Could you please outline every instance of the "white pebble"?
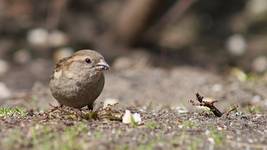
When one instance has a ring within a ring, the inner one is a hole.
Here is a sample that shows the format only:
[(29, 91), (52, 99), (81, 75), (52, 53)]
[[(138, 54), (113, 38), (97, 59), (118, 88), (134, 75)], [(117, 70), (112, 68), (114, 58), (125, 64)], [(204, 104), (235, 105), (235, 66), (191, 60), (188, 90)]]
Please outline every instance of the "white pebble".
[(118, 104), (119, 101), (116, 99), (112, 98), (108, 98), (106, 99), (105, 100), (103, 106), (103, 108), (108, 108), (106, 107), (112, 106)]
[(67, 44), (67, 37), (63, 32), (56, 30), (57, 31), (52, 31), (48, 36), (48, 42), (49, 46), (57, 47), (62, 46), (66, 44)]
[(248, 1), (246, 10), (251, 14), (254, 16), (263, 15), (264, 15), (264, 14), (267, 10), (267, 1), (265, 0), (251, 0), (249, 1)]
[(0, 76), (4, 75), (7, 71), (8, 71), (9, 67), (8, 63), (5, 61), (0, 59)]
[(267, 70), (267, 57), (265, 56), (261, 56), (257, 57), (257, 58), (253, 60), (252, 64), (252, 68), (255, 72), (260, 73), (262, 73)]
[(244, 54), (246, 50), (247, 44), (243, 36), (238, 34), (235, 34), (231, 36), (227, 39), (226, 46), (227, 48), (230, 53), (231, 54), (235, 56), (240, 56)]
[(253, 96), (251, 101), (253, 102), (251, 103), (257, 103), (261, 101), (262, 100), (261, 96), (257, 95), (256, 95), (254, 96)]
[(175, 109), (178, 113), (183, 114), (188, 112), (188, 110), (184, 107), (177, 106)]
[(47, 30), (43, 28), (35, 28), (37, 29), (33, 29), (28, 32), (27, 37), (27, 41), (33, 46), (42, 47), (47, 46), (48, 40), (48, 35), (49, 35)]
[(212, 89), (214, 92), (218, 92), (222, 91), (223, 88), (221, 84), (215, 84), (212, 86)]
[(215, 142), (213, 138), (209, 137), (208, 140), (211, 144), (215, 144)]
[(11, 92), (10, 91), (6, 86), (4, 83), (0, 82), (0, 99), (7, 98), (9, 98), (11, 96)]
[(267, 100), (265, 98), (264, 102), (264, 106), (267, 107)]

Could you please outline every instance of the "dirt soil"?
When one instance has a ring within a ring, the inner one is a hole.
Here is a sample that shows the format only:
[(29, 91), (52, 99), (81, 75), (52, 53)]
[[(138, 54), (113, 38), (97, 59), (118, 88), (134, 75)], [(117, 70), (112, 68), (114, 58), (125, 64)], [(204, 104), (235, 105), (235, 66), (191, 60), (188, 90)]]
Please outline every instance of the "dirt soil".
[[(47, 85), (49, 76), (53, 66), (51, 62), (44, 60), (36, 60), (31, 65), (17, 66), (0, 79), (12, 90), (13, 94), (11, 98), (0, 100), (0, 104), (11, 110), (1, 110), (0, 117), (1, 128), (0, 133), (1, 140), (0, 149), (124, 149), (190, 149), (194, 150), (199, 149), (267, 149), (267, 80), (265, 76), (248, 77), (242, 81), (238, 80), (239, 74), (232, 71), (220, 73), (199, 67), (194, 67), (185, 65), (173, 66), (168, 69), (147, 65), (145, 61), (129, 58), (129, 66), (120, 66), (122, 59), (118, 58), (118, 62), (114, 61), (112, 70), (106, 74), (106, 83), (104, 91), (97, 101), (93, 113), (85, 109), (80, 111), (69, 108), (54, 108), (48, 104), (57, 105), (49, 93)], [(206, 97), (211, 97), (219, 101), (215, 105), (223, 112), (237, 105), (239, 106), (236, 111), (231, 112), (228, 116), (217, 117), (208, 110), (193, 105), (188, 101), (195, 98), (196, 91)], [(113, 116), (121, 116), (127, 109), (141, 114), (142, 124), (125, 124), (120, 119)], [(120, 103), (111, 111), (102, 109), (101, 103), (109, 98), (117, 99)], [(39, 72), (33, 68), (39, 68)]]

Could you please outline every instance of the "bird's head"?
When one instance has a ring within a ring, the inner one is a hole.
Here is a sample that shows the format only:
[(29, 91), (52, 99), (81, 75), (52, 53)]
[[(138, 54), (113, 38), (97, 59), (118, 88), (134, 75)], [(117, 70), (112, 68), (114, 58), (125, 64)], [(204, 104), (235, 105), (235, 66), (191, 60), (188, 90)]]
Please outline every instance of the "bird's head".
[(109, 70), (109, 66), (102, 55), (99, 53), (95, 51), (91, 50), (80, 50), (76, 52), (71, 56), (67, 58), (61, 63), (60, 68), (63, 69), (64, 75), (65, 73), (67, 77), (71, 78), (75, 78), (86, 77), (93, 78), (97, 77), (103, 73), (103, 71)]

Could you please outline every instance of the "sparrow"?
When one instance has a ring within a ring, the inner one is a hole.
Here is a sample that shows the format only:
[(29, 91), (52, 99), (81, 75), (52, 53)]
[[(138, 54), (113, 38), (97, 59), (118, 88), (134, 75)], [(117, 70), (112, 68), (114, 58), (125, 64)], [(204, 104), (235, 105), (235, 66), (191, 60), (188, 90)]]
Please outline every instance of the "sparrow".
[(85, 106), (92, 110), (94, 102), (101, 93), (103, 89), (105, 81), (104, 75), (104, 71), (108, 70), (109, 66), (106, 62), (103, 56), (99, 53), (93, 50), (80, 50), (76, 52), (71, 56), (64, 58), (58, 61), (54, 69), (53, 74), (50, 79), (49, 86), (51, 92), (53, 97), (58, 101), (61, 106), (65, 105), (66, 106), (77, 108), (79, 109)]

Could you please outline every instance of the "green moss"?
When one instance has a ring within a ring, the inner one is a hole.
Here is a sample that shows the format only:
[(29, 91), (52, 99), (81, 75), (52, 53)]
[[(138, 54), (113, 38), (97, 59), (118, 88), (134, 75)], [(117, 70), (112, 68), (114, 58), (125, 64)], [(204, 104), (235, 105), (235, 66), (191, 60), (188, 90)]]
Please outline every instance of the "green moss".
[(4, 139), (0, 145), (4, 145), (4, 148), (8, 150), (11, 149), (19, 149), (23, 147), (27, 147), (28, 149), (43, 150), (57, 149), (68, 150), (75, 150), (84, 149), (86, 144), (85, 139), (81, 138), (79, 138), (82, 134), (83, 133), (87, 133), (88, 131), (87, 126), (83, 123), (79, 123), (79, 124), (69, 127), (67, 127), (62, 131), (55, 129), (50, 125), (36, 125), (32, 127), (29, 129), (26, 138), (25, 135), (21, 131), (13, 129), (13, 131), (8, 134)]
[(7, 131), (7, 134), (0, 142), (1, 147), (6, 150), (20, 149), (20, 147), (24, 147), (28, 145), (27, 142), (29, 140), (25, 140), (24, 136), (26, 136), (20, 131), (21, 130), (17, 128), (9, 131)]
[(153, 129), (159, 128), (159, 124), (158, 126), (157, 122), (153, 121), (149, 121), (151, 122), (148, 122), (145, 124), (146, 128)]
[(93, 134), (95, 139), (97, 139), (97, 140), (102, 138), (103, 137), (103, 133), (99, 131), (95, 131), (94, 134)]
[(130, 149), (128, 144), (123, 144), (121, 145), (117, 145), (115, 146), (115, 150), (129, 150)]
[(201, 140), (197, 138), (191, 138), (191, 143), (189, 145), (188, 150), (198, 150), (200, 146), (199, 146), (202, 140)]
[(87, 120), (91, 120), (94, 119), (94, 120), (98, 118), (97, 112), (87, 112), (85, 113), (84, 113), (82, 117)]
[(190, 120), (187, 120), (182, 122), (182, 127), (185, 128), (193, 128), (197, 127), (196, 123), (195, 122)]
[(5, 117), (14, 116), (18, 116), (23, 117), (27, 115), (27, 113), (25, 109), (24, 108), (14, 107), (0, 107), (0, 117)]
[(263, 112), (262, 108), (258, 106), (249, 106), (246, 108), (248, 112), (254, 114)]
[(142, 144), (137, 147), (137, 150), (153, 150), (157, 143), (155, 141), (151, 141), (146, 144)]
[(213, 128), (210, 130), (210, 134), (209, 134), (211, 137), (211, 139), (212, 137), (216, 145), (222, 145), (223, 141), (225, 137), (225, 136), (222, 132), (217, 130), (218, 129)]

